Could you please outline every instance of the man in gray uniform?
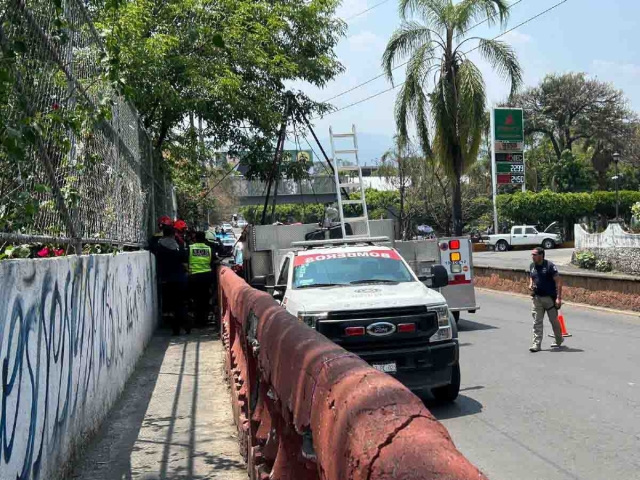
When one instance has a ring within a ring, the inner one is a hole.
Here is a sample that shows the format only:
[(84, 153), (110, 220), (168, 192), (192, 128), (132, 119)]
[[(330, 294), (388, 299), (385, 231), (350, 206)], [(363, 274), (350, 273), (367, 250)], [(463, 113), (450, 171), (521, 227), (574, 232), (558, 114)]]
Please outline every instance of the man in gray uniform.
[(543, 319), (546, 312), (551, 323), (556, 341), (550, 346), (557, 349), (564, 343), (560, 324), (558, 320), (558, 312), (562, 304), (562, 282), (556, 266), (551, 262), (545, 259), (545, 252), (543, 248), (537, 247), (532, 250), (532, 262), (529, 268), (529, 289), (532, 295), (533, 307), (532, 311), (533, 323), (533, 334), (532, 345), (529, 350), (533, 352), (541, 351), (541, 346), (543, 334)]

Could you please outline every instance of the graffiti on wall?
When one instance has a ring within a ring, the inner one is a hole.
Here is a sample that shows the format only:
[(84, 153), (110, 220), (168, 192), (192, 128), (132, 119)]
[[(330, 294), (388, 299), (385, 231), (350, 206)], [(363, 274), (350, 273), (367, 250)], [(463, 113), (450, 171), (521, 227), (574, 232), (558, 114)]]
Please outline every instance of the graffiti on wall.
[(0, 480), (52, 479), (83, 439), (97, 427), (119, 395), (154, 329), (157, 311), (153, 262), (148, 252), (115, 255), (106, 255), (38, 260), (5, 261), (0, 263), (0, 353), (2, 390), (0, 409)]

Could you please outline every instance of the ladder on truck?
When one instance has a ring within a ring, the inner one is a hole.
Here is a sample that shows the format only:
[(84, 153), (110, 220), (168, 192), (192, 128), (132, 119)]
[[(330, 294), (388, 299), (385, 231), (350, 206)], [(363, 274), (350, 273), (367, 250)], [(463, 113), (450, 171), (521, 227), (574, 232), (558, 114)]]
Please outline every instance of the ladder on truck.
[[(370, 229), (361, 167), (359, 163), (357, 138), (355, 125), (352, 125), (352, 133), (334, 134), (332, 128), (329, 129), (332, 153), (332, 158), (340, 219), (343, 237), (344, 239), (351, 238), (366, 238), (370, 237)], [(344, 207), (348, 205), (362, 205), (362, 216), (358, 217), (345, 217)], [(341, 138), (352, 139), (353, 143), (353, 149), (336, 149), (335, 140)], [(353, 172), (358, 171), (358, 182), (342, 182), (341, 174)], [(348, 194), (359, 190), (360, 199), (343, 198), (343, 190)], [(341, 165), (341, 162), (350, 159), (355, 159), (355, 165)], [(346, 222), (352, 225), (352, 235), (347, 235), (346, 226)], [(367, 233), (354, 233), (363, 231), (355, 227), (355, 225), (364, 223), (364, 231)], [(346, 158), (340, 158), (341, 155), (351, 156)]]

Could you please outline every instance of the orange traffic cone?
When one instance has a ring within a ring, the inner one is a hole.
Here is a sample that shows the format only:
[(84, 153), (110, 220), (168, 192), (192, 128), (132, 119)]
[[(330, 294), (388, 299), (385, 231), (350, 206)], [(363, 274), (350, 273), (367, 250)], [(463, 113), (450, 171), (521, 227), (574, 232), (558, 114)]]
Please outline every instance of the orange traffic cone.
[[(558, 312), (558, 320), (560, 324), (561, 328), (562, 336), (565, 337), (572, 337), (572, 334), (569, 333), (566, 328), (566, 325), (563, 314), (560, 312)], [(549, 337), (553, 337), (555, 336), (550, 334)]]
[(562, 313), (559, 313), (558, 319), (561, 327), (562, 335), (564, 337), (572, 337), (572, 335), (567, 331), (565, 322), (564, 317)]

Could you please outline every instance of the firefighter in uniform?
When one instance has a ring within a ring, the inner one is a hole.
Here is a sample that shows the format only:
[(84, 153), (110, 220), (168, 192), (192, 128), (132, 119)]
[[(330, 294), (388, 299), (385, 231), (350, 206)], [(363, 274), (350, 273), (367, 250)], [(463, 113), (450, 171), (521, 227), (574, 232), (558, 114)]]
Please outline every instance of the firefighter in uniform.
[(157, 274), (161, 284), (161, 296), (164, 311), (174, 313), (171, 324), (174, 335), (179, 335), (182, 327), (188, 335), (191, 331), (190, 321), (187, 312), (186, 298), (187, 290), (187, 276), (184, 264), (186, 260), (186, 250), (180, 246), (175, 237), (175, 231), (172, 223), (163, 225), (163, 236), (150, 251), (156, 256)]
[(201, 327), (205, 326), (208, 321), (211, 308), (212, 288), (214, 281), (215, 262), (216, 258), (211, 248), (206, 242), (206, 236), (204, 232), (196, 232), (195, 237), (195, 242), (189, 246), (189, 278), (190, 290), (195, 311), (195, 320), (196, 326)]
[(176, 239), (181, 246), (185, 248), (188, 246), (187, 237), (186, 239), (188, 228), (188, 224), (184, 221), (179, 219), (175, 222), (174, 227), (176, 234)]
[(163, 237), (163, 226), (169, 226), (173, 225), (173, 221), (170, 217), (165, 215), (166, 216), (161, 216), (158, 220), (158, 230), (148, 241), (148, 250), (154, 250), (157, 246), (158, 241)]
[[(164, 215), (159, 218), (157, 223), (158, 227), (158, 231), (147, 241), (147, 249), (155, 255), (158, 250), (158, 243), (163, 237), (163, 230), (165, 227), (169, 227), (173, 225), (173, 220), (168, 216)], [(163, 308), (165, 307), (163, 304), (163, 298), (162, 287), (163, 283), (159, 274), (156, 277), (157, 282), (156, 287), (157, 291), (159, 322), (161, 325), (163, 322)]]

